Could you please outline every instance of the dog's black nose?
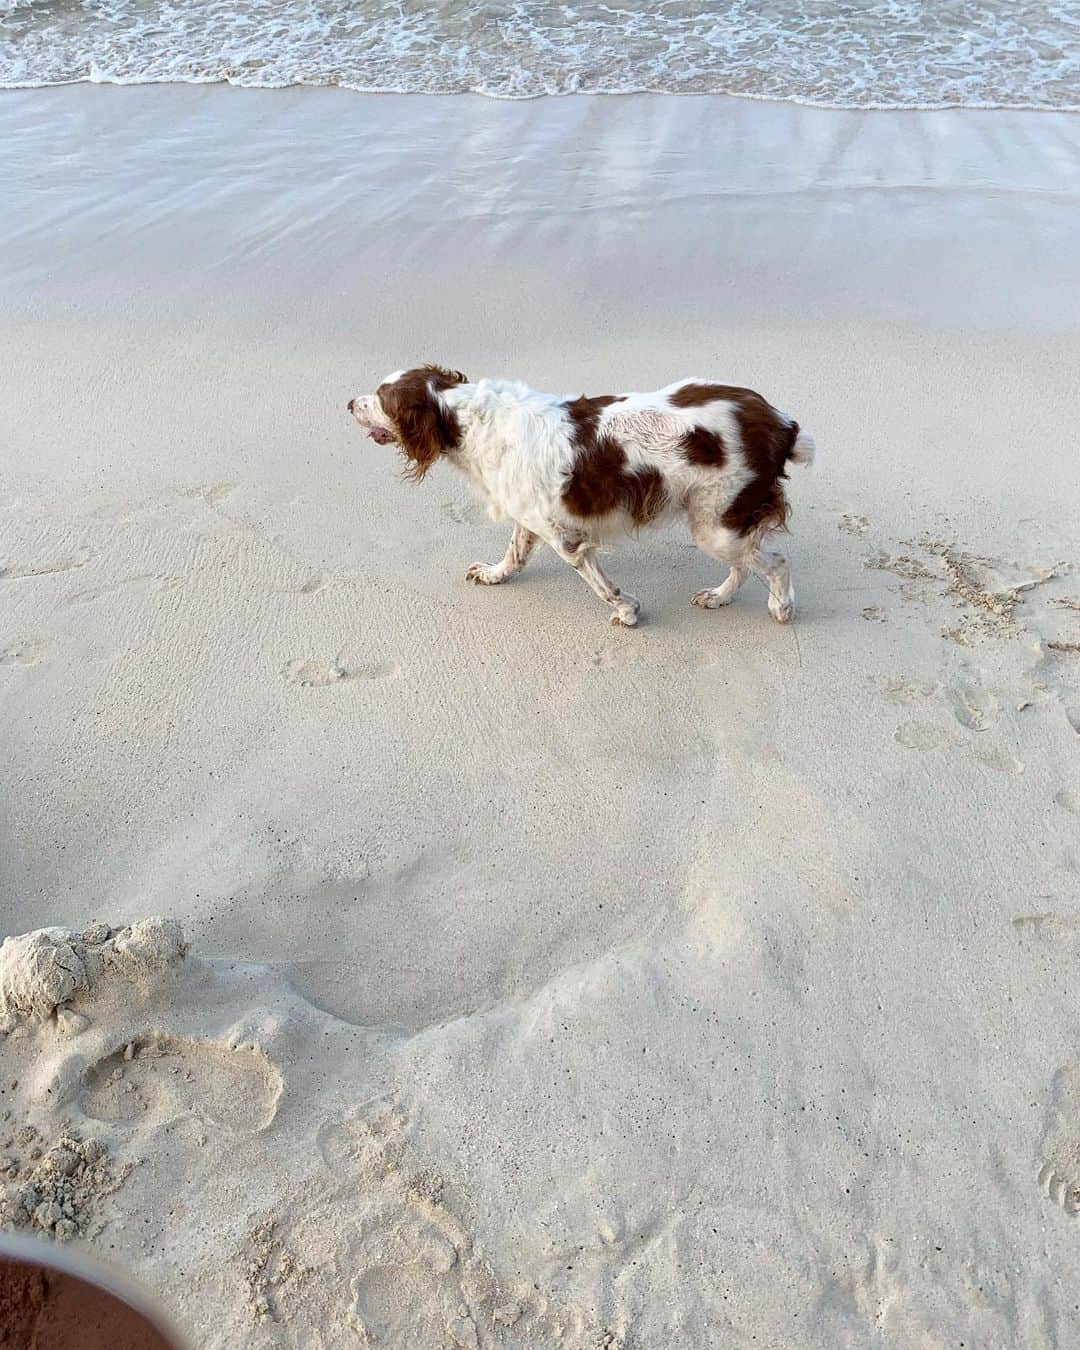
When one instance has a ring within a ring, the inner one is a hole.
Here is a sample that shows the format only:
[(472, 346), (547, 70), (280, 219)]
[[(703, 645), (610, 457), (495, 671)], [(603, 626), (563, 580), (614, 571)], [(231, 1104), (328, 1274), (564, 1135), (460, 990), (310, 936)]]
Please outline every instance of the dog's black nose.
[(355, 400), (354, 399), (350, 399), (347, 405), (347, 411), (350, 413), (353, 413)]

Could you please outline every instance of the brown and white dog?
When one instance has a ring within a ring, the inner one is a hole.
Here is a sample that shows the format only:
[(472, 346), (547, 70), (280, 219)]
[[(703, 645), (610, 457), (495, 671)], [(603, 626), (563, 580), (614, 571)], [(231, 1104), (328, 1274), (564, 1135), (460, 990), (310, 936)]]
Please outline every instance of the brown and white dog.
[(612, 584), (597, 561), (597, 552), (619, 534), (632, 532), (675, 513), (686, 513), (696, 546), (731, 569), (721, 585), (695, 593), (691, 603), (709, 609), (729, 603), (750, 572), (760, 576), (769, 588), (769, 610), (780, 623), (792, 618), (794, 599), (787, 559), (763, 546), (770, 533), (785, 528), (788, 506), (783, 487), (788, 461), (809, 464), (814, 456), (813, 438), (754, 391), (688, 378), (656, 392), (572, 398), (539, 393), (520, 382), (484, 379), (474, 383), (458, 372), (430, 365), (389, 375), (374, 393), (350, 399), (348, 410), (378, 444), (396, 443), (407, 462), (407, 474), (419, 481), (443, 457), (470, 478), (494, 520), (510, 518), (515, 524), (506, 554), (498, 564), (474, 564), (465, 575), (476, 584), (497, 585), (521, 571), (539, 540), (575, 569), (612, 611), (612, 622), (632, 626), (638, 621), (639, 602)]

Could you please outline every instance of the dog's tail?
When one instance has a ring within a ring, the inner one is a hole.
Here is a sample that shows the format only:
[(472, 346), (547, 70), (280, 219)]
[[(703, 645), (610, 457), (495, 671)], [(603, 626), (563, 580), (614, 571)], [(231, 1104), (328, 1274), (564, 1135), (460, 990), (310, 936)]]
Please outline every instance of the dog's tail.
[(809, 466), (814, 463), (816, 452), (816, 444), (814, 438), (808, 431), (801, 430), (797, 422), (792, 422), (790, 431), (791, 439), (787, 454), (787, 458), (797, 463)]

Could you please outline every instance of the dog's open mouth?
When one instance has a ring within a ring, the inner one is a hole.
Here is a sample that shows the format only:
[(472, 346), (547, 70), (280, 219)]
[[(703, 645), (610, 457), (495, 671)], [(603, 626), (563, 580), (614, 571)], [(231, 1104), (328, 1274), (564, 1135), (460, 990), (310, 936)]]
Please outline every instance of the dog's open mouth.
[(391, 435), (387, 430), (378, 427), (374, 427), (369, 430), (369, 437), (380, 445), (386, 445), (390, 443), (392, 439)]

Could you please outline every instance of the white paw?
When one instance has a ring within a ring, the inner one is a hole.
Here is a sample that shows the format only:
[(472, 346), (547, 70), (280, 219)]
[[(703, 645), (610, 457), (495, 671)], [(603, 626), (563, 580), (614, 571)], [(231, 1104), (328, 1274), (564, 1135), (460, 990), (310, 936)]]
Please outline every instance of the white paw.
[(636, 626), (640, 611), (640, 602), (634, 597), (623, 592), (616, 603), (615, 610), (611, 617), (610, 621), (613, 625), (629, 627)]
[(505, 580), (505, 574), (499, 565), (491, 565), (478, 563), (469, 567), (466, 573), (466, 580), (477, 585), (496, 585)]
[(723, 588), (702, 589), (692, 596), (691, 604), (702, 608), (713, 609), (729, 604), (734, 597), (734, 591), (725, 594)]
[(769, 610), (775, 620), (780, 623), (789, 623), (794, 615), (794, 599), (790, 597), (782, 601), (778, 601), (770, 597), (768, 604)]

